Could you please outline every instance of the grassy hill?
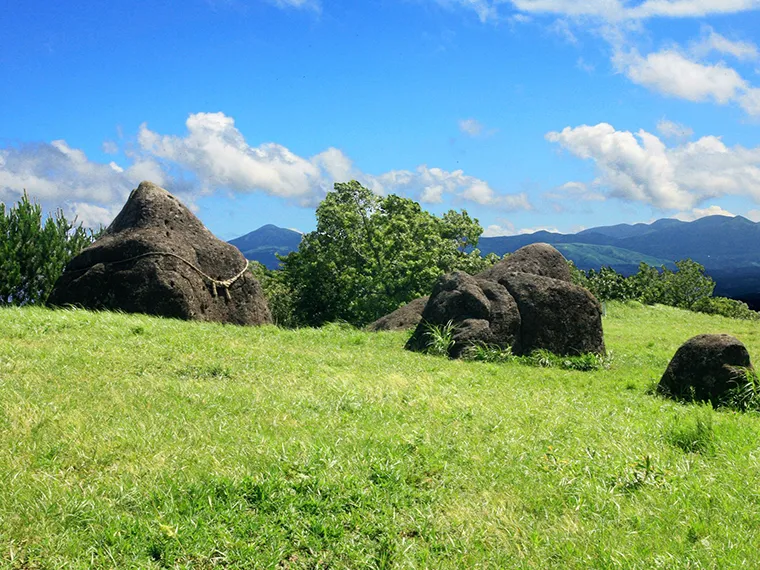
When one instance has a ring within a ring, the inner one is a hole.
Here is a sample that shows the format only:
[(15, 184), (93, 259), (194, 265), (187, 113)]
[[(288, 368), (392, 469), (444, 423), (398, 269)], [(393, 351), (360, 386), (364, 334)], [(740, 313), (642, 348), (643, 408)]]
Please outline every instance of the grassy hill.
[(623, 268), (627, 269), (624, 274), (637, 273), (639, 264), (643, 262), (654, 267), (668, 266), (674, 268), (673, 261), (646, 255), (636, 252), (612, 246), (577, 243), (568, 243), (566, 244), (556, 244), (556, 248), (562, 253), (565, 258), (573, 261), (576, 266), (582, 269), (598, 269), (604, 266), (610, 266), (614, 268)]
[(604, 322), (607, 345), (612, 353), (610, 369), (588, 372), (447, 360), (403, 351), (405, 333), (367, 333), (337, 326), (293, 331), (189, 323), (132, 315), (37, 309), (3, 309), (0, 316), (0, 568), (722, 568), (755, 566), (760, 542), (760, 416), (678, 404), (647, 394), (680, 344), (698, 332), (733, 332), (757, 359), (760, 352), (757, 324), (665, 308), (611, 303)]

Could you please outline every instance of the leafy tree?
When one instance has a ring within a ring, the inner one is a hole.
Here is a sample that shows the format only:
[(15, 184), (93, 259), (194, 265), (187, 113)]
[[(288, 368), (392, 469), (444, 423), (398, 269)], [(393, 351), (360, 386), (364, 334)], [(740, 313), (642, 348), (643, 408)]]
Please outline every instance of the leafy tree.
[(275, 324), (282, 327), (294, 327), (298, 325), (294, 313), (294, 301), (292, 291), (285, 281), (283, 272), (278, 270), (273, 270), (267, 269), (263, 264), (251, 260), (250, 265), (251, 271), (259, 282), (267, 299), (268, 305)]
[(604, 266), (598, 272), (591, 269), (587, 272), (587, 286), (598, 299), (602, 301), (613, 300), (619, 300), (623, 301), (633, 298), (633, 293), (630, 281), (608, 266)]
[(441, 274), (455, 270), (479, 272), (496, 258), (483, 259), (475, 248), (482, 230), (481, 226), (465, 212), (451, 211), (439, 218), (423, 210), (417, 202), (394, 195), (382, 197), (376, 195), (356, 181), (345, 183), (338, 183), (317, 208), (317, 230), (304, 236), (298, 250), (283, 258), (282, 281), (292, 294), (294, 322), (301, 324), (317, 326), (330, 321), (342, 320), (358, 326), (368, 323), (412, 300), (429, 293), (434, 282)]
[(714, 281), (708, 276), (704, 275), (704, 266), (689, 259), (676, 261), (677, 271), (673, 272), (665, 269), (663, 273), (663, 278), (665, 282), (663, 289), (663, 297), (661, 303), (690, 310), (700, 299), (712, 297), (715, 286)]
[(44, 303), (68, 261), (94, 240), (94, 234), (66, 220), (62, 212), (58, 210), (44, 221), (40, 205), (30, 201), (25, 191), (19, 202), (8, 210), (5, 204), (0, 203), (0, 304), (26, 305)]
[[(663, 304), (692, 310), (697, 303), (712, 296), (715, 284), (712, 279), (704, 274), (704, 267), (690, 259), (676, 261), (676, 271), (672, 271), (664, 266), (659, 269), (650, 266), (645, 263), (640, 264), (638, 273), (626, 278), (609, 267), (602, 267), (600, 271), (589, 270), (586, 274), (587, 282), (586, 286), (601, 300), (623, 300), (634, 299), (646, 304)], [(709, 303), (701, 306), (710, 307)]]

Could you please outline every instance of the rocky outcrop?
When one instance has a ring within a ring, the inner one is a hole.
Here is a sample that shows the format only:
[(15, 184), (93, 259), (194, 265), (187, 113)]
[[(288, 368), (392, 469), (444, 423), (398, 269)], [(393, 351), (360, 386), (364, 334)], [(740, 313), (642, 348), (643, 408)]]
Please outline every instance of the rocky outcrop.
[(587, 353), (603, 354), (605, 350), (603, 337), (601, 305), (595, 297), (586, 289), (564, 281), (525, 273), (511, 273), (502, 275), (501, 282), (515, 300), (521, 316), (522, 323), (519, 336), (512, 350), (517, 354), (529, 354), (537, 349), (544, 349), (559, 355), (577, 355)]
[(554, 247), (545, 243), (535, 243), (523, 247), (479, 274), (477, 276), (494, 281), (501, 282), (505, 275), (512, 273), (524, 273), (546, 277), (570, 283), (571, 279), (571, 273), (567, 262), (563, 255)]
[(754, 373), (748, 351), (741, 341), (728, 334), (702, 334), (689, 339), (675, 353), (658, 385), (658, 393), (680, 400), (709, 401), (716, 405), (722, 403), (729, 391), (747, 382), (749, 376), (754, 379)]
[(453, 344), (449, 350), (450, 357), (459, 357), (468, 346), (480, 343), (504, 347), (510, 346), (514, 343), (520, 328), (520, 316), (515, 301), (503, 286), (491, 281), (471, 276), (463, 272), (455, 272), (443, 276), (436, 282), (430, 297), (422, 313), (422, 318), (406, 346), (409, 350), (424, 351), (428, 348), (430, 326), (444, 326), (450, 322), (454, 325)]
[(366, 330), (371, 332), (409, 330), (414, 328), (419, 324), (424, 309), (429, 297), (425, 296), (414, 300), (389, 314), (382, 317), (371, 324), (367, 325)]
[(247, 261), (235, 247), (218, 239), (209, 232), (198, 218), (176, 198), (163, 189), (149, 182), (143, 182), (132, 193), (121, 211), (103, 235), (69, 262), (47, 301), (54, 306), (74, 305), (90, 309), (117, 310), (185, 319), (251, 325), (271, 323), (271, 316), (260, 285), (247, 269)]

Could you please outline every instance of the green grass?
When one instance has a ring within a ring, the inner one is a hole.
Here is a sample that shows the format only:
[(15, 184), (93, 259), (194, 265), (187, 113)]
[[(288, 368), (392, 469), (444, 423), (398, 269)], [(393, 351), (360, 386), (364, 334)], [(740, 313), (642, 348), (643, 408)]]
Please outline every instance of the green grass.
[(760, 353), (757, 324), (665, 308), (609, 303), (604, 325), (610, 365), (591, 372), (539, 367), (518, 363), (463, 362), (403, 351), (404, 333), (367, 333), (340, 326), (295, 331), (188, 323), (131, 315), (36, 309), (0, 310), (0, 568), (723, 568), (756, 567), (760, 542), (760, 415), (676, 403), (649, 394), (679, 344), (697, 333), (730, 332), (742, 340), (756, 358)]

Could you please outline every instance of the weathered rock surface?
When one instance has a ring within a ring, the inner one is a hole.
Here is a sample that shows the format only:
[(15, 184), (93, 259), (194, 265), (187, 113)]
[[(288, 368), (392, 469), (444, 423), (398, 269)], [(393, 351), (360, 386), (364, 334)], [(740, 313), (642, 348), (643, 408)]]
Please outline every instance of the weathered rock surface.
[(585, 353), (605, 354), (602, 324), (602, 312), (600, 303), (588, 290), (568, 282), (526, 273), (505, 273), (500, 276), (500, 284), (504, 286), (515, 300), (521, 317), (520, 332), (513, 350), (515, 354), (528, 354), (537, 349), (545, 349), (557, 355), (577, 355)]
[(427, 327), (431, 325), (442, 326), (451, 321), (455, 327), (453, 338), (454, 343), (449, 352), (451, 357), (459, 357), (469, 345), (480, 343), (505, 347), (514, 345), (520, 326), (520, 316), (515, 301), (503, 286), (491, 281), (471, 276), (463, 272), (456, 272), (442, 276), (436, 283), (430, 297), (422, 313), (422, 319), (407, 343), (407, 350), (426, 351), (429, 340)]
[(429, 295), (414, 300), (389, 314), (368, 325), (365, 329), (371, 332), (407, 330), (415, 328), (419, 323), (421, 319), (423, 310), (429, 299)]
[(702, 334), (689, 339), (675, 353), (658, 385), (658, 391), (663, 394), (678, 399), (702, 401), (710, 401), (715, 404), (719, 404), (729, 390), (746, 381), (745, 370), (752, 369), (749, 353), (741, 341), (728, 334)]
[(185, 319), (251, 325), (271, 323), (271, 316), (260, 285), (247, 269), (247, 261), (235, 247), (220, 240), (210, 233), (196, 216), (167, 191), (149, 182), (143, 182), (131, 194), (125, 205), (101, 238), (69, 262), (47, 302), (55, 306), (74, 305), (92, 309), (118, 310)]
[(505, 275), (517, 272), (547, 277), (571, 283), (571, 273), (565, 258), (557, 249), (547, 243), (537, 243), (525, 246), (519, 249), (505, 259), (495, 264), (476, 276), (501, 283)]

